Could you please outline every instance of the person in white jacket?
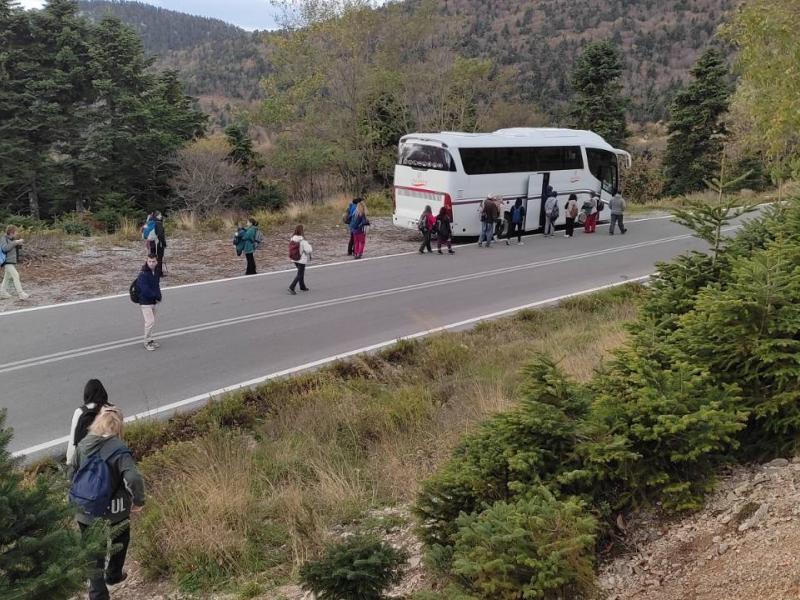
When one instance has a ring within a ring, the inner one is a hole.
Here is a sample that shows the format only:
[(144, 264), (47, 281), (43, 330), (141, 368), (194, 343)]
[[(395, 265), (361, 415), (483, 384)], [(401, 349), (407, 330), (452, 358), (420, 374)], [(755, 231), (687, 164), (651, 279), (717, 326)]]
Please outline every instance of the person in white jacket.
[(299, 283), (300, 291), (310, 291), (305, 283), (304, 278), (305, 269), (312, 256), (312, 247), (308, 241), (304, 239), (304, 226), (300, 223), (296, 228), (289, 244), (289, 258), (295, 265), (297, 269), (297, 275), (289, 287), (289, 294), (296, 295), (295, 289)]
[(67, 462), (71, 461), (78, 443), (86, 437), (89, 428), (103, 407), (110, 405), (107, 392), (102, 383), (96, 379), (90, 379), (86, 384), (84, 388), (84, 398), (82, 406), (75, 410), (71, 422), (69, 439), (67, 445), (66, 454)]

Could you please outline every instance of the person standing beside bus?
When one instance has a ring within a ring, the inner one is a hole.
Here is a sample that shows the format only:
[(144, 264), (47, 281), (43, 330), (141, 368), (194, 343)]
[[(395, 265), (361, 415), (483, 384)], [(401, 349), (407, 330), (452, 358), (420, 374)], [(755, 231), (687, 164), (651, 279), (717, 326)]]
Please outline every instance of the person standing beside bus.
[(545, 220), (544, 237), (553, 237), (555, 230), (555, 223), (559, 216), (559, 211), (557, 197), (557, 192), (551, 191), (549, 196), (546, 201), (544, 209), (545, 215)]
[(499, 211), (498, 206), (495, 200), (495, 196), (489, 196), (482, 202), (481, 209), (481, 231), (478, 244), (480, 248), (484, 240), (486, 241), (486, 247), (490, 247), (493, 239), (495, 223), (499, 215)]
[(423, 236), (423, 240), (419, 248), (419, 253), (424, 254), (425, 249), (432, 254), (431, 241), (432, 234), (436, 223), (436, 218), (433, 214), (432, 209), (430, 205), (426, 205), (424, 210), (419, 219), (419, 228)]
[(571, 193), (565, 206), (565, 228), (566, 226), (565, 237), (573, 237), (575, 221), (579, 213), (577, 202), (577, 194)]
[(598, 215), (597, 209), (599, 198), (596, 194), (592, 194), (590, 198), (583, 204), (582, 208), (586, 216), (584, 226), (584, 233), (594, 233), (596, 228), (597, 215)]
[(451, 225), (452, 221), (450, 217), (449, 208), (442, 206), (436, 219), (435, 224), (435, 228), (437, 232), (437, 249), (439, 254), (442, 254), (442, 245), (445, 243), (448, 249), (448, 254), (454, 254), (452, 247), (452, 229)]
[(354, 240), (354, 249), (353, 251), (354, 259), (358, 259), (362, 258), (365, 246), (366, 235), (369, 224), (365, 202), (358, 203), (352, 220), (351, 221), (350, 227)]
[(628, 230), (624, 227), (623, 218), (624, 212), (626, 208), (626, 203), (621, 194), (617, 193), (611, 199), (609, 204), (610, 210), (610, 229), (609, 234), (614, 236), (615, 225), (618, 223), (621, 234), (625, 234)]
[(518, 245), (523, 245), (522, 239), (523, 227), (526, 211), (521, 198), (517, 198), (514, 205), (509, 212), (509, 228), (506, 240), (506, 245), (510, 245), (510, 240), (512, 236), (516, 234)]

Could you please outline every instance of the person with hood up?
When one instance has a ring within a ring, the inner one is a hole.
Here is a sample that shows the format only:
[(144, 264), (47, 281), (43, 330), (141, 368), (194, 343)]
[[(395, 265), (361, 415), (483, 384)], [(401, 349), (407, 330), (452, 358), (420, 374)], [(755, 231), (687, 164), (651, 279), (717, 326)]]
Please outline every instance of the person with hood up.
[(447, 245), (448, 254), (452, 254), (456, 253), (452, 249), (452, 220), (450, 216), (450, 211), (447, 206), (442, 206), (435, 221), (435, 226), (437, 233), (437, 250), (439, 254), (443, 254), (442, 249), (443, 244)]
[(555, 223), (559, 216), (559, 209), (557, 199), (557, 191), (550, 191), (544, 207), (545, 218), (544, 237), (552, 237), (555, 232)]
[(5, 260), (1, 262), (4, 269), (4, 274), (0, 288), (0, 299), (10, 299), (11, 295), (8, 290), (9, 283), (12, 282), (20, 299), (25, 301), (30, 296), (23, 290), (18, 272), (16, 266), (19, 260), (19, 250), (25, 240), (16, 238), (18, 229), (14, 225), (10, 225), (6, 230), (5, 236), (0, 237), (0, 250), (5, 256)]
[(161, 302), (162, 298), (160, 287), (160, 277), (157, 272), (157, 257), (151, 253), (146, 262), (142, 267), (136, 282), (139, 295), (139, 302), (144, 320), (144, 346), (147, 351), (155, 351), (160, 345), (152, 339), (152, 333), (155, 323), (156, 309), (156, 305)]
[(77, 446), (86, 436), (90, 426), (103, 407), (110, 405), (108, 401), (108, 395), (102, 383), (96, 379), (90, 379), (85, 385), (84, 390), (82, 406), (76, 409), (73, 415), (70, 428), (70, 435), (67, 443), (66, 458), (68, 463), (70, 462)]
[(423, 240), (419, 248), (419, 253), (423, 255), (426, 248), (429, 253), (432, 253), (431, 243), (431, 239), (436, 223), (436, 218), (433, 214), (432, 209), (430, 205), (426, 205), (419, 219), (419, 228), (423, 236)]
[(298, 224), (290, 241), (289, 248), (289, 257), (294, 263), (297, 269), (297, 273), (295, 278), (290, 285), (288, 289), (290, 294), (296, 295), (295, 289), (298, 283), (301, 291), (309, 291), (304, 280), (304, 275), (306, 266), (311, 259), (313, 250), (311, 245), (304, 237), (304, 225)]
[[(351, 224), (356, 212), (357, 205), (362, 202), (362, 198), (356, 196), (348, 206), (343, 218), (344, 224), (349, 225)], [(352, 256), (354, 252), (354, 238), (352, 228), (348, 227), (349, 234), (348, 250), (347, 252), (348, 256)]]
[(354, 241), (354, 246), (353, 253), (354, 259), (361, 259), (365, 248), (367, 230), (370, 224), (367, 215), (366, 205), (363, 201), (357, 204), (355, 212), (351, 221), (350, 228)]
[[(77, 446), (68, 464), (67, 473), (72, 483), (70, 498), (73, 504), (77, 504), (76, 520), (83, 534), (99, 518), (107, 521), (111, 537), (111, 556), (105, 552), (96, 559), (96, 568), (91, 574), (89, 580), (89, 600), (110, 600), (108, 586), (120, 583), (128, 577), (123, 570), (130, 538), (130, 513), (140, 511), (145, 502), (144, 482), (130, 450), (122, 440), (123, 418), (118, 408), (113, 406), (104, 406), (89, 428), (87, 435)], [(93, 481), (81, 467), (92, 459), (95, 454), (108, 465), (111, 478), (111, 499), (103, 515), (89, 514), (73, 494), (79, 479), (84, 485)]]

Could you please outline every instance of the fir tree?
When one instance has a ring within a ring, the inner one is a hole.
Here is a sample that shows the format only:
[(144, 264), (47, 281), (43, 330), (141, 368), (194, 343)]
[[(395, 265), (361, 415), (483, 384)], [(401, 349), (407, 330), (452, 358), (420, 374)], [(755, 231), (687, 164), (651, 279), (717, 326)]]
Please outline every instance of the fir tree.
[(627, 128), (625, 114), (628, 102), (622, 95), (622, 63), (620, 53), (616, 46), (606, 40), (589, 44), (583, 51), (574, 65), (571, 77), (571, 83), (575, 94), (571, 112), (575, 127), (593, 131), (599, 134), (610, 144), (617, 147), (621, 145), (629, 135)]
[(255, 161), (256, 155), (253, 149), (253, 144), (246, 125), (242, 123), (234, 123), (225, 128), (224, 132), (231, 148), (228, 158), (232, 162), (246, 169)]
[(105, 548), (104, 537), (97, 531), (83, 539), (71, 522), (71, 512), (65, 501), (63, 490), (55, 490), (42, 475), (34, 482), (25, 482), (7, 448), (12, 436), (11, 430), (5, 427), (5, 409), (0, 411), (0, 598), (11, 600), (56, 600), (69, 598), (82, 587), (92, 561), (90, 557)]
[(726, 131), (721, 117), (727, 112), (732, 88), (728, 82), (728, 70), (719, 51), (713, 48), (706, 51), (691, 70), (694, 79), (685, 90), (678, 94), (671, 107), (671, 120), (668, 127), (669, 135), (664, 163), (664, 170), (666, 181), (665, 191), (672, 196), (702, 190), (704, 186), (704, 181), (711, 174), (719, 171), (722, 152), (722, 137)]

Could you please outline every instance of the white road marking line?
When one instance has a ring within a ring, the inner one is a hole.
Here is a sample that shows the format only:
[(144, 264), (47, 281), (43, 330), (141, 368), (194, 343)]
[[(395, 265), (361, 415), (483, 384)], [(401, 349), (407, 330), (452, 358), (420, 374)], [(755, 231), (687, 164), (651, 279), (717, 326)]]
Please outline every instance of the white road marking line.
[[(243, 382), (198, 395), (157, 408), (142, 412), (125, 418), (125, 422), (129, 422), (149, 418), (187, 406), (205, 401), (209, 401), (221, 395), (262, 384), (268, 381), (312, 369), (359, 354), (371, 352), (397, 343), (403, 340), (415, 339), (448, 330), (455, 329), (481, 321), (496, 318), (524, 310), (554, 304), (571, 298), (589, 294), (616, 287), (644, 281), (650, 278), (650, 274), (621, 282), (617, 282), (546, 299), (464, 320), (371, 345), (310, 362)], [(12, 457), (22, 457), (41, 452), (65, 443), (69, 440), (69, 435), (29, 447), (12, 453)]]
[[(20, 314), (108, 300), (127, 297), (126, 293), (109, 295), (65, 302), (0, 312), (0, 318)], [(245, 275), (178, 285), (162, 288), (162, 291), (166, 291), (225, 283), (245, 279), (251, 280), (256, 278), (265, 277), (296, 272), (294, 268), (268, 271), (254, 275)], [(369, 256), (358, 261), (353, 261), (352, 259), (308, 266), (307, 270), (327, 268), (345, 265), (363, 264), (367, 262), (417, 254), (417, 250), (376, 256)], [(627, 220), (627, 224), (647, 221), (671, 219), (671, 214)], [(453, 246), (457, 247), (473, 247), (474, 243), (470, 242)], [(526, 238), (541, 236), (541, 233), (532, 233), (522, 236)]]
[[(303, 304), (298, 306), (289, 306), (256, 313), (207, 322), (164, 331), (156, 335), (160, 339), (166, 339), (264, 319), (344, 304), (357, 300), (369, 299), (468, 281), (576, 261), (601, 255), (612, 254), (676, 241), (693, 237), (691, 233), (663, 238), (554, 258), (527, 264), (505, 267), (413, 284)], [(20, 360), (0, 365), (0, 374), (52, 363), (136, 345), (142, 343), (141, 337), (132, 337)]]

